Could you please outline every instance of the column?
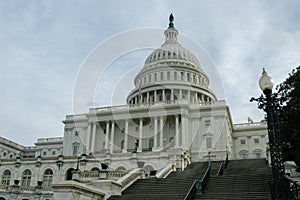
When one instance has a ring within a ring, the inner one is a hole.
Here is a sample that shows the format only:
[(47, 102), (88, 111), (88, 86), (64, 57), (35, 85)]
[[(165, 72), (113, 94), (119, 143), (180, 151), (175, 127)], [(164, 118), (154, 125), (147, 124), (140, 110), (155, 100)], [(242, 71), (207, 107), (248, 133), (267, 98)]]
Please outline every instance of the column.
[(163, 136), (164, 138), (163, 131), (163, 124), (164, 126), (163, 121), (163, 117), (160, 117), (160, 145), (162, 149), (163, 147), (164, 143), (164, 139)]
[(146, 101), (149, 105), (150, 102), (149, 101), (149, 92), (145, 93), (147, 94), (147, 99)]
[(158, 123), (157, 118), (156, 116), (154, 119), (154, 147), (152, 148), (152, 152), (153, 151), (157, 150), (157, 135), (158, 133), (157, 128), (158, 124), (157, 121)]
[(171, 91), (171, 101), (174, 101), (174, 92), (172, 88)]
[(125, 129), (124, 133), (125, 131), (124, 136), (124, 149), (122, 150), (124, 154), (125, 153), (127, 152), (128, 144), (128, 129), (129, 123), (127, 119), (125, 122)]
[(187, 103), (190, 103), (191, 101), (190, 95), (190, 91), (188, 90)]
[(111, 128), (111, 132), (110, 147), (110, 153), (112, 154), (113, 153), (114, 141), (114, 134), (115, 122), (112, 122)]
[(195, 92), (195, 103), (196, 103), (200, 102), (198, 100), (198, 92)]
[(106, 123), (106, 129), (105, 144), (105, 149), (108, 150), (109, 148), (109, 132), (110, 124), (108, 120)]
[(162, 101), (165, 101), (165, 89), (162, 89)]
[(176, 114), (175, 119), (175, 147), (178, 148), (179, 146), (179, 118)]
[(182, 90), (180, 88), (179, 93), (179, 100), (182, 100)]
[(185, 148), (186, 144), (186, 136), (185, 131), (186, 133), (186, 117), (183, 115), (181, 115), (181, 128), (182, 132), (181, 130), (182, 143), (182, 147)]
[(94, 153), (95, 147), (95, 141), (96, 129), (96, 125), (97, 125), (95, 121), (93, 124), (92, 138), (91, 145), (91, 152)]
[(206, 102), (204, 100), (204, 95), (202, 93), (202, 103)]
[(137, 100), (137, 96), (133, 97), (135, 98), (135, 104), (138, 104)]
[(154, 94), (154, 102), (157, 102), (157, 91), (155, 89)]
[(87, 137), (86, 148), (89, 154), (90, 150), (90, 144), (91, 140), (90, 142), (91, 138), (91, 123), (89, 123), (88, 126), (87, 133)]
[(139, 125), (139, 142), (137, 152), (142, 152), (142, 138), (143, 124), (143, 118), (140, 118)]

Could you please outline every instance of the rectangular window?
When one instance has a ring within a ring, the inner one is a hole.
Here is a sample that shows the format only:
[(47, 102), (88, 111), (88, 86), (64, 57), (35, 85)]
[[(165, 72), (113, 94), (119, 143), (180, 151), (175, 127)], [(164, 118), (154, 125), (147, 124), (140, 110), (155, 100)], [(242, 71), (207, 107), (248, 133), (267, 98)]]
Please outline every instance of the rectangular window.
[(190, 75), (191, 74), (187, 73), (187, 81), (190, 82)]
[(181, 72), (181, 80), (184, 80), (184, 72)]
[(151, 75), (149, 75), (149, 83), (151, 83)]
[(167, 80), (170, 80), (170, 72), (168, 70), (167, 75)]
[(52, 151), (52, 155), (56, 155), (56, 151)]
[(154, 76), (154, 81), (157, 81), (157, 73), (155, 73)]
[(73, 156), (77, 156), (78, 154), (79, 146), (77, 145), (73, 145)]
[(146, 77), (144, 77), (144, 84), (146, 84)]
[(254, 138), (254, 142), (255, 144), (259, 144), (259, 139), (258, 138)]
[(240, 155), (242, 159), (247, 159), (248, 157), (248, 155), (246, 154), (242, 154)]
[(209, 148), (207, 149), (212, 148), (212, 138), (208, 137), (207, 139), (206, 137), (206, 147)]
[(211, 125), (211, 121), (210, 120), (206, 120), (205, 122), (205, 126), (208, 127)]
[(255, 155), (256, 159), (260, 159), (261, 157), (261, 153), (255, 153)]
[(137, 133), (139, 131), (139, 127), (136, 127), (135, 130)]
[(247, 144), (246, 143), (245, 139), (241, 139), (240, 142), (240, 144), (245, 145), (243, 144)]
[(163, 72), (161, 72), (161, 80), (163, 80)]
[(177, 80), (177, 72), (175, 70), (174, 75), (174, 80)]
[(47, 154), (47, 152), (45, 150), (43, 153), (43, 156), (46, 156)]

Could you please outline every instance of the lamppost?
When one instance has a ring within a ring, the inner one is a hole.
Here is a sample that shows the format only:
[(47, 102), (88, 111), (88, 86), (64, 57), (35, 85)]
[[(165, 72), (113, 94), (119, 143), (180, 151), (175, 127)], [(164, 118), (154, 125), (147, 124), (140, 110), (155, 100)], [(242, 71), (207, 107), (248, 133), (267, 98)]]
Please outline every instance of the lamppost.
[(265, 97), (262, 96), (258, 98), (253, 98), (249, 101), (258, 101), (260, 105), (264, 104), (267, 115), (267, 121), (269, 142), (271, 159), (272, 172), (272, 176), (271, 191), (272, 199), (288, 199), (288, 193), (287, 195), (289, 189), (287, 184), (284, 179), (284, 174), (285, 174), (283, 158), (279, 129), (278, 124), (279, 124), (278, 119), (277, 107), (275, 105), (275, 98), (272, 94), (272, 90), (274, 83), (272, 77), (271, 78), (263, 68), (262, 76), (259, 80), (259, 86), (265, 95)]

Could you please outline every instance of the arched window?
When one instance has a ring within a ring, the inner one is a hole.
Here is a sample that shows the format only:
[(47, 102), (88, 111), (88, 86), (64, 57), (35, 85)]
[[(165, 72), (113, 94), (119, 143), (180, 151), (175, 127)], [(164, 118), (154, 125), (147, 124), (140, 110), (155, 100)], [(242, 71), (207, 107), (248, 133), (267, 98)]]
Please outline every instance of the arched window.
[(144, 170), (149, 171), (153, 171), (154, 169), (151, 165), (147, 165), (143, 167)]
[(120, 166), (116, 168), (116, 171), (126, 171), (126, 168), (122, 166)]
[(124, 149), (124, 140), (122, 140), (121, 143), (121, 149)]
[(95, 172), (99, 172), (101, 170), (97, 167), (93, 167), (90, 171)]
[(162, 81), (164, 78), (164, 73), (162, 72), (160, 72), (160, 77), (161, 75), (160, 80)]
[(262, 156), (262, 151), (258, 149), (257, 149), (253, 151), (253, 157), (256, 159), (260, 159)]
[(53, 171), (50, 169), (46, 169), (45, 173), (44, 171), (43, 182), (43, 186), (51, 186), (53, 178)]
[(21, 185), (26, 187), (30, 186), (32, 172), (31, 174), (31, 171), (27, 169), (23, 172), (22, 178)]
[(9, 185), (10, 183), (11, 175), (11, 171), (10, 170), (6, 170), (3, 172), (2, 179), (2, 183), (1, 181), (2, 185)]
[(248, 152), (249, 151), (243, 150), (239, 152), (240, 156), (240, 159), (247, 159), (248, 157)]
[(66, 175), (66, 180), (72, 180), (72, 173), (74, 170), (74, 168), (71, 168), (67, 170)]
[(153, 148), (154, 144), (154, 140), (152, 139), (150, 139), (149, 142), (149, 149), (151, 150)]

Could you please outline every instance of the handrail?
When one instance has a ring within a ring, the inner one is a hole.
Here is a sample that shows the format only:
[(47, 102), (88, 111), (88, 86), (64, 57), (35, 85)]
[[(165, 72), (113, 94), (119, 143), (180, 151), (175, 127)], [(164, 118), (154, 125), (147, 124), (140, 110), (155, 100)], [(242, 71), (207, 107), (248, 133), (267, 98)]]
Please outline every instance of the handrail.
[(288, 184), (289, 188), (288, 195), (289, 193), (289, 199), (299, 199), (300, 183), (298, 181), (294, 180), (290, 177), (287, 175), (285, 175), (283, 176), (287, 183), (285, 184)]
[(224, 170), (227, 168), (228, 164), (228, 154), (226, 154), (226, 158), (225, 161), (224, 161), (221, 163), (217, 174), (218, 176), (223, 175)]
[(193, 200), (195, 198), (196, 192), (196, 188), (198, 181), (199, 180), (194, 180), (194, 181), (187, 194), (184, 199), (185, 200)]
[(204, 194), (204, 189), (207, 183), (210, 176), (211, 166), (209, 166), (206, 171), (201, 180), (194, 180), (194, 181), (188, 192), (185, 197), (184, 200), (190, 200), (194, 199), (195, 195), (200, 195)]
[(200, 182), (199, 194), (203, 194), (204, 192), (204, 188), (206, 185), (208, 181), (210, 176), (211, 166), (209, 166), (206, 171)]
[(225, 161), (224, 161), (220, 164), (219, 169), (217, 174), (218, 176), (223, 175), (223, 174), (225, 167), (225, 163), (224, 165)]
[(228, 154), (226, 154), (226, 158), (224, 164), (224, 169), (226, 169), (228, 165), (229, 160), (228, 159)]

